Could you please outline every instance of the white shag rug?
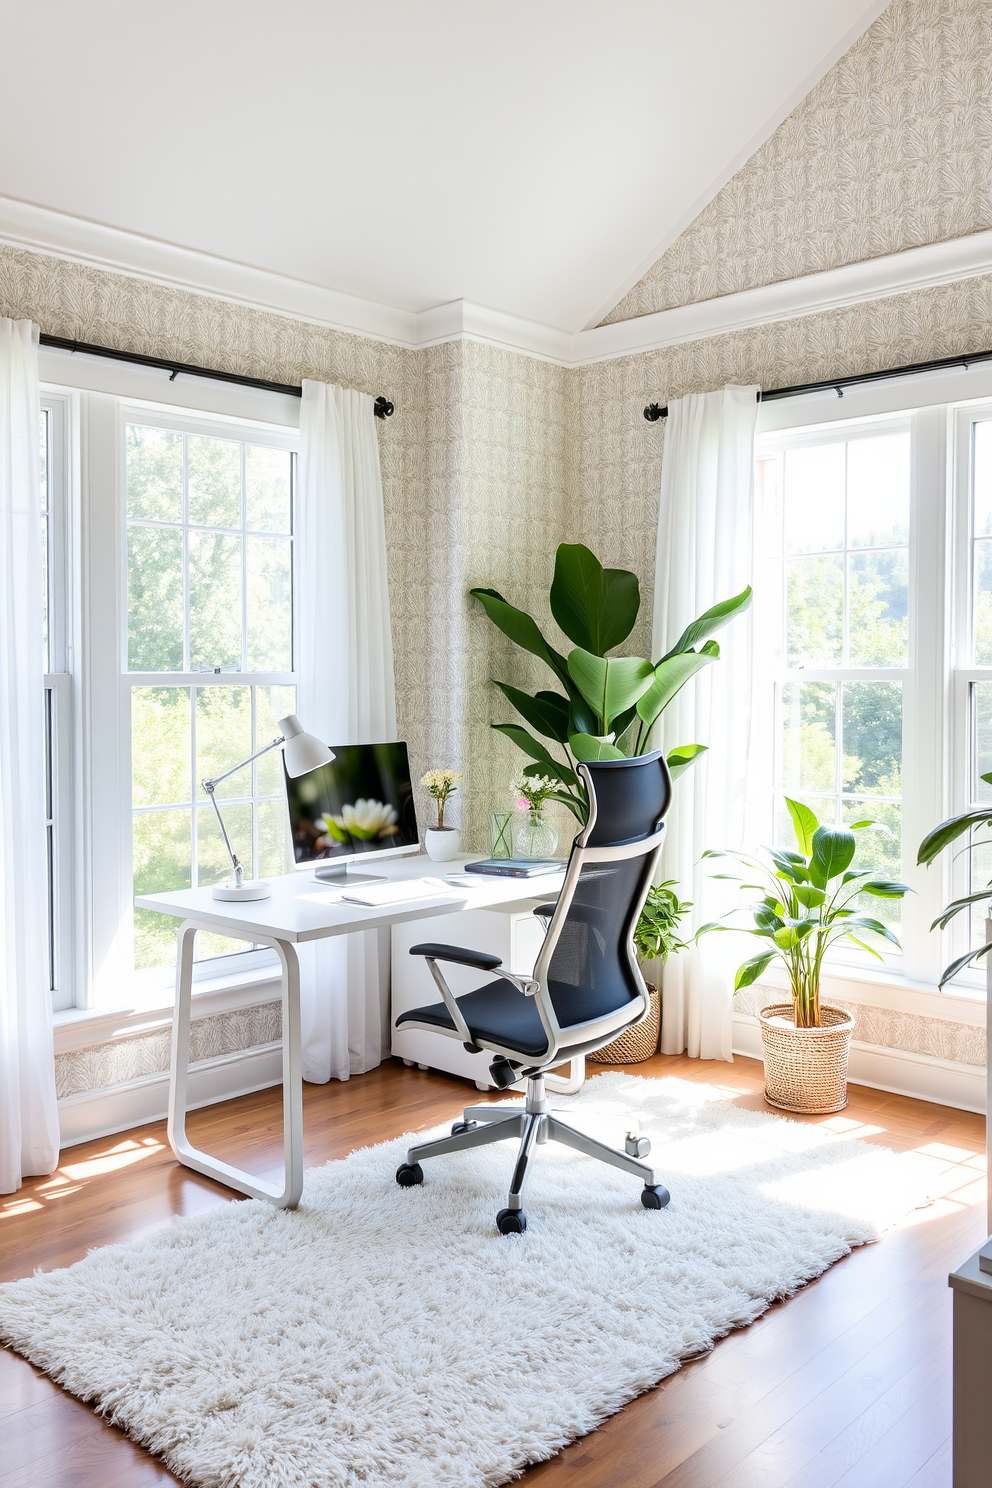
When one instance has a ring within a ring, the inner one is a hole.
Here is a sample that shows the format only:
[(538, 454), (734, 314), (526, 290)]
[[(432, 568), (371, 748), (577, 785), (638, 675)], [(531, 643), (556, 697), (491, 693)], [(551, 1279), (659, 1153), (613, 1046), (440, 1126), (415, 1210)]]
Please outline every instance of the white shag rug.
[(921, 1181), (910, 1160), (811, 1125), (738, 1109), (715, 1087), (608, 1072), (590, 1080), (578, 1096), (553, 1102), (574, 1120), (614, 1141), (632, 1116), (653, 1140), (652, 1158), (673, 1197), (662, 1212), (642, 1209), (636, 1180), (552, 1143), (536, 1149), (525, 1200), (530, 1226), (523, 1236), (500, 1237), (493, 1218), (504, 1202), (515, 1142), (425, 1163), (425, 1184), (402, 1190), (393, 1179), (409, 1138), (368, 1148), (308, 1173), (303, 1203), (292, 1213), (258, 1201), (234, 1203), (174, 1223), (143, 1241), (102, 1248), (69, 1268), (0, 1286), (0, 1337), (161, 1457), (178, 1477), (204, 1488), (495, 1488), (586, 1432), (732, 1329), (746, 1324), (859, 1245), (875, 1238), (921, 1200)]

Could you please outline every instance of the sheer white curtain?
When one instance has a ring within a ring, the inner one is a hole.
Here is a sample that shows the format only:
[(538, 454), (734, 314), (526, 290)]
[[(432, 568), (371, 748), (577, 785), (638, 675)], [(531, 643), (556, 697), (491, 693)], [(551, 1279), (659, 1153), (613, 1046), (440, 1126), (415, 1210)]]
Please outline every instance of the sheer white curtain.
[[(382, 488), (373, 399), (367, 395), (313, 381), (304, 381), (301, 411), (297, 542), (299, 582), (298, 712), (304, 727), (330, 745), (395, 740), (396, 724)], [(388, 939), (374, 931), (301, 945), (302, 1006), (305, 1080), (321, 1083), (367, 1070), (379, 1063), (389, 1049)]]
[[(757, 387), (734, 387), (669, 401), (662, 470), (652, 655), (663, 655), (691, 620), (715, 603), (741, 591), (750, 582), (754, 433), (757, 411)], [(699, 673), (661, 717), (665, 751), (678, 744), (704, 743), (709, 749), (676, 783), (663, 864), (665, 877), (679, 879), (683, 896), (693, 901), (693, 929), (730, 907), (724, 891), (708, 877), (715, 864), (699, 860), (705, 848), (739, 848), (742, 844), (750, 735), (751, 619), (748, 613), (717, 634), (722, 659)], [(663, 978), (662, 1052), (731, 1060), (732, 969), (745, 956), (735, 955), (734, 938), (713, 935), (668, 961)]]
[(48, 967), (47, 858), (44, 779), (43, 588), (40, 493), (40, 408), (36, 328), (29, 322), (0, 318), (0, 958), (0, 1193), (15, 1192), (24, 1176), (51, 1173), (58, 1161), (59, 1133), (54, 1074), (52, 1015)]

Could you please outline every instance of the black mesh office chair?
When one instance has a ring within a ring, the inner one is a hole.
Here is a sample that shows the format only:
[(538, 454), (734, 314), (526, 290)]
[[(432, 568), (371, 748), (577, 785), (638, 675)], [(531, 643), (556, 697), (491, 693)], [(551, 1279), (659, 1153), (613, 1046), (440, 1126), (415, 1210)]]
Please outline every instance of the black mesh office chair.
[[(660, 1209), (670, 1201), (653, 1168), (640, 1160), (650, 1155), (650, 1141), (631, 1132), (622, 1153), (576, 1130), (548, 1108), (544, 1074), (553, 1067), (600, 1048), (649, 1014), (649, 997), (637, 963), (632, 936), (661, 854), (672, 781), (663, 757), (657, 752), (639, 757), (579, 765), (591, 801), (588, 822), (574, 840), (558, 903), (540, 909), (550, 921), (532, 976), (518, 976), (502, 968), (499, 957), (435, 942), (413, 946), (410, 954), (425, 956), (443, 1001), (402, 1013), (396, 1024), (432, 1030), (461, 1040), (470, 1052), (491, 1051), (491, 1077), (501, 1089), (527, 1078), (525, 1105), (503, 1104), (467, 1107), (449, 1137), (411, 1147), (395, 1178), (406, 1188), (423, 1182), (421, 1160), (520, 1136), (520, 1146), (506, 1205), (495, 1222), (502, 1233), (520, 1233), (527, 1227), (521, 1196), (534, 1143), (557, 1141), (643, 1179), (641, 1201), (648, 1209)], [(470, 993), (455, 998), (437, 965), (440, 960), (468, 966), (500, 978)]]

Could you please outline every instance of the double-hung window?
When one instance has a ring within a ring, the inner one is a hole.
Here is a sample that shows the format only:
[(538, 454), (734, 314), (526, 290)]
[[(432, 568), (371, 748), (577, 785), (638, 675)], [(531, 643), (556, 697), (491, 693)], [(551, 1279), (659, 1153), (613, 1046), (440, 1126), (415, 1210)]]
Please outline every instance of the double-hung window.
[[(295, 710), (293, 575), (294, 458), (287, 436), (205, 424), (166, 413), (124, 408), (121, 412), (126, 528), (126, 616), (122, 645), (130, 744), (130, 845), (134, 895), (217, 882), (230, 874), (230, 865), (213, 809), (201, 782), (222, 773), (276, 737), (276, 719)], [(249, 876), (285, 873), (287, 837), (281, 758), (276, 752), (240, 770), (217, 788), (217, 799), (233, 845)], [(133, 968), (146, 978), (159, 979), (174, 967), (176, 922), (152, 911), (133, 910)], [(245, 944), (203, 933), (197, 941), (201, 961), (245, 951)]]

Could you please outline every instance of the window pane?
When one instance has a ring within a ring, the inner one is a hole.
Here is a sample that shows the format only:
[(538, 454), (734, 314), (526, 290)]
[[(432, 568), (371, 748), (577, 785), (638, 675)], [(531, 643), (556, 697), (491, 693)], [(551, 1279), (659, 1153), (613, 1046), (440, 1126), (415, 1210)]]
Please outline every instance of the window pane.
[(981, 540), (974, 543), (974, 584), (973, 597), (974, 659), (976, 665), (992, 665), (992, 540)]
[[(992, 884), (992, 843), (988, 843), (988, 832), (984, 829), (977, 834), (971, 833), (971, 840), (974, 845), (969, 855), (968, 893), (974, 893)], [(988, 911), (988, 900), (976, 902), (971, 909), (971, 936), (968, 948), (983, 944), (986, 938), (985, 921)], [(977, 968), (985, 975), (985, 960), (978, 962)]]
[(194, 524), (237, 528), (241, 526), (241, 444), (213, 438), (190, 436), (188, 442), (189, 521)]
[(818, 557), (792, 560), (787, 566), (788, 633), (787, 638), (789, 664), (816, 663), (838, 666), (842, 660), (843, 616), (843, 559), (839, 557)]
[[(133, 818), (132, 834), (133, 854), (133, 886), (135, 896), (191, 887), (191, 818), (188, 810), (137, 813)], [(136, 969), (161, 966), (174, 967), (176, 958), (176, 932), (180, 919), (156, 912), (134, 909), (134, 964)]]
[(848, 547), (903, 545), (908, 543), (910, 485), (910, 435), (906, 432), (877, 438), (853, 440), (848, 444), (848, 536)]
[(132, 801), (135, 806), (180, 804), (191, 800), (190, 694), (187, 688), (164, 687), (160, 688), (133, 688), (131, 695), (131, 755)]
[(975, 536), (992, 535), (992, 421), (987, 420), (974, 423), (973, 530)]
[[(245, 686), (235, 687), (207, 686), (196, 689), (196, 775), (197, 793), (202, 798), (202, 781), (223, 773), (251, 755), (250, 687)], [(251, 766), (247, 765), (228, 780), (221, 783), (216, 789), (218, 799), (251, 796)]]
[(848, 605), (849, 657), (851, 665), (903, 667), (908, 662), (908, 548), (898, 548), (854, 554), (849, 558)]
[(982, 780), (981, 775), (992, 772), (992, 683), (981, 682), (971, 684), (972, 752), (972, 778), (970, 792), (972, 800), (979, 803), (992, 801), (992, 785)]
[[(871, 800), (863, 801), (844, 799), (841, 818), (846, 825), (865, 820), (876, 822), (879, 827), (859, 830), (855, 833), (857, 845), (854, 866), (858, 869), (871, 869), (877, 876), (899, 881), (902, 877), (901, 828), (901, 806), (900, 802)], [(856, 904), (860, 912), (879, 920), (898, 931), (902, 913), (902, 901), (863, 896)], [(877, 940), (872, 942), (877, 950), (884, 950)]]
[(225, 670), (241, 670), (242, 609), (241, 602), (241, 539), (237, 536), (192, 530), (189, 535), (189, 592), (190, 670), (195, 671), (219, 667)]
[(247, 445), (245, 453), (246, 461), (246, 526), (251, 530), (288, 534), (290, 530), (291, 472), (291, 455), (285, 451)]
[(247, 540), (247, 559), (248, 670), (256, 671), (292, 671), (292, 594), (291, 545), (287, 539), (249, 536)]
[(128, 663), (130, 670), (163, 672), (182, 670), (183, 656), (182, 532), (178, 529), (132, 526), (128, 530)]
[(289, 844), (289, 825), (288, 812), (285, 799), (258, 804), (258, 835), (259, 873), (263, 876), (279, 876), (292, 870), (293, 860)]
[[(834, 683), (787, 683), (782, 689), (780, 760), (780, 782), (791, 791), (809, 790), (834, 792), (836, 788), (836, 687)], [(828, 818), (833, 819), (832, 807)]]
[(128, 424), (126, 432), (126, 461), (127, 511), (129, 517), (180, 523), (182, 519), (182, 437), (179, 433)]
[[(277, 721), (296, 711), (296, 688), (291, 686), (259, 686), (254, 689), (255, 697), (255, 734), (254, 747), (257, 751), (278, 736)], [(284, 795), (284, 776), (280, 751), (274, 751), (259, 760), (256, 765), (258, 794), (263, 795)]]
[(902, 684), (894, 682), (859, 682), (842, 684), (843, 747), (845, 758), (845, 789), (852, 792), (897, 797), (901, 794), (902, 712)]
[(833, 443), (821, 446), (789, 450), (785, 453), (785, 527), (787, 551), (792, 553), (826, 551), (842, 548), (844, 541), (844, 492), (845, 486), (844, 443)]

